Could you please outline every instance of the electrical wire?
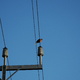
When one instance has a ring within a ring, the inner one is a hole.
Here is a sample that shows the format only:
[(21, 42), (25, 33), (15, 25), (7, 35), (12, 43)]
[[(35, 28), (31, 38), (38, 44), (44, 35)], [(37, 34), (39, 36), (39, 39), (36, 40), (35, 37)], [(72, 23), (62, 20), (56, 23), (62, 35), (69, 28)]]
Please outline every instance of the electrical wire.
[(33, 22), (34, 32), (35, 42), (36, 40), (36, 29), (35, 22), (34, 11), (33, 0), (31, 0), (32, 8), (32, 12)]
[(42, 80), (44, 80), (44, 74), (43, 63), (42, 66)]
[(0, 23), (2, 35), (3, 39), (4, 47), (6, 47), (6, 44), (4, 34), (2, 25), (1, 18), (0, 19)]
[[(1, 17), (0, 19), (0, 23), (2, 35), (3, 39), (4, 47), (6, 47), (6, 43), (4, 35), (3, 26), (2, 27)], [(7, 56), (8, 67), (9, 65), (9, 60)], [(11, 72), (9, 71), (10, 76), (11, 74)], [(13, 79), (11, 78), (10, 78), (11, 80)]]
[[(36, 6), (37, 18), (38, 28), (38, 32), (39, 38), (40, 40), (40, 26), (39, 15), (38, 3), (38, 0), (36, 0)], [(41, 47), (41, 43), (39, 43), (40, 45)]]
[[(38, 2), (38, 0), (36, 0), (36, 5), (37, 17), (38, 30), (38, 34), (40, 40), (40, 28), (39, 15)], [(35, 41), (36, 43), (36, 29), (35, 24), (34, 11), (33, 0), (31, 0), (32, 6), (32, 11), (33, 21), (34, 31)], [(44, 80), (44, 75), (43, 64), (42, 65), (42, 80)], [(40, 80), (40, 74), (38, 69), (38, 79)], [(36, 45), (36, 54), (37, 52), (37, 43)], [(37, 65), (38, 63), (38, 56), (37, 58)], [(41, 42), (39, 45), (41, 46)]]
[(39, 39), (40, 37), (40, 26), (39, 15), (38, 3), (38, 0), (36, 0), (36, 5), (37, 17), (38, 29)]
[[(7, 62), (9, 67), (9, 58), (7, 56)], [(11, 75), (11, 71), (9, 71), (10, 76)], [(12, 80), (12, 77), (9, 78)]]
[[(39, 38), (40, 40), (40, 26), (39, 15), (38, 2), (38, 0), (36, 0), (36, 5), (37, 17), (38, 28), (38, 32)], [(42, 65), (42, 80), (44, 80), (44, 75), (43, 64)], [(40, 45), (41, 47), (41, 42)]]
[[(31, 0), (32, 7), (32, 11), (33, 21), (34, 32), (35, 40), (36, 43), (36, 31), (35, 20), (34, 13), (34, 9), (33, 0)], [(37, 49), (37, 43), (35, 46), (36, 50), (36, 54), (37, 64), (38, 66), (38, 62)], [(40, 80), (40, 73), (38, 69), (38, 80)]]

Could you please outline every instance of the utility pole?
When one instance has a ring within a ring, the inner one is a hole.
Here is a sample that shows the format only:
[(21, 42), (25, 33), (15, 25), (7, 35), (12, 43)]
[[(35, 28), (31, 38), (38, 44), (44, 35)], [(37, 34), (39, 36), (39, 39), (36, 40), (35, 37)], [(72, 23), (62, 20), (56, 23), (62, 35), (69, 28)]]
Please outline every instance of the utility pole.
[(2, 67), (2, 80), (6, 80), (6, 59), (8, 56), (8, 50), (5, 46), (3, 49), (2, 57), (4, 58), (4, 63)]
[[(8, 66), (6, 65), (6, 59), (8, 57), (8, 49), (5, 47), (3, 48), (3, 53), (2, 53), (2, 56), (4, 58), (4, 63), (3, 63), (3, 66), (0, 66), (0, 71), (2, 71), (2, 79), (0, 79), (0, 80), (7, 80), (12, 77), (15, 73), (20, 70), (41, 70), (42, 69), (42, 56), (43, 56), (43, 50), (41, 46), (38, 47), (39, 64), (36, 65), (10, 65), (10, 66)], [(15, 71), (14, 73), (13, 73), (6, 79), (6, 71)], [(15, 70), (16, 70), (16, 71)]]

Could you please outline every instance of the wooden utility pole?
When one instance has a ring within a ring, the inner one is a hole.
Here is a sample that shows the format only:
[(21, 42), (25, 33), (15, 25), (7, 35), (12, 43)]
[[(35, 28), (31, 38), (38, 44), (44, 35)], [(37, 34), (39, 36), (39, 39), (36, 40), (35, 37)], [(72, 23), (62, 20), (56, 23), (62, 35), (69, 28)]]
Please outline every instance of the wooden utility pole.
[(6, 59), (8, 56), (8, 50), (5, 46), (5, 48), (3, 48), (3, 52), (2, 56), (4, 59), (4, 63), (2, 67), (2, 80), (6, 80)]
[[(10, 66), (8, 66), (6, 65), (6, 59), (8, 57), (8, 49), (5, 47), (5, 48), (3, 48), (3, 53), (2, 53), (2, 56), (4, 58), (4, 63), (3, 66), (0, 66), (0, 71), (2, 71), (2, 79), (0, 79), (0, 80), (7, 80), (12, 77), (16, 72), (20, 70), (41, 70), (42, 69), (42, 56), (43, 56), (43, 50), (42, 50), (42, 47), (40, 46), (38, 47), (39, 64), (36, 65), (10, 65)], [(14, 73), (11, 74), (9, 77), (6, 79), (6, 71), (15, 71)], [(16, 70), (16, 71), (15, 70)]]

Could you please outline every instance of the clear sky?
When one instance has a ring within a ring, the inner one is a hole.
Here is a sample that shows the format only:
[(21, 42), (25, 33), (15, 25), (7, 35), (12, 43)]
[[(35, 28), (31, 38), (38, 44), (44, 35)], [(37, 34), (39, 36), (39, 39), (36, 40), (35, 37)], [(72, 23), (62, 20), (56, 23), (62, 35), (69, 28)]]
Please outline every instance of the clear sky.
[[(41, 38), (43, 38), (42, 46), (44, 50), (43, 62), (44, 72), (44, 79), (47, 80), (80, 80), (80, 0), (38, 0), (39, 4), (39, 12), (40, 22)], [(32, 17), (31, 0), (0, 0), (0, 18), (1, 16), (4, 31), (5, 37), (6, 42), (9, 54), (9, 59), (10, 65), (25, 65), (36, 64), (36, 53), (34, 35), (33, 22)], [(12, 78), (12, 80), (38, 80), (38, 75), (37, 71), (18, 71)], [(2, 52), (3, 46), (4, 48), (1, 32), (1, 28), (0, 30), (0, 67), (3, 63)], [(37, 29), (37, 21), (36, 23), (36, 31)], [(8, 78), (9, 74), (7, 71), (7, 76)], [(2, 73), (3, 72), (0, 72), (0, 78)], [(38, 38), (38, 32), (37, 34), (37, 40)], [(42, 75), (41, 72), (40, 70), (40, 75)], [(34, 6), (35, 4), (35, 0), (34, 1)], [(36, 11), (34, 12), (36, 13)], [(35, 15), (36, 18), (36, 14)], [(42, 76), (41, 79), (42, 80)], [(35, 6), (34, 7), (35, 9)]]

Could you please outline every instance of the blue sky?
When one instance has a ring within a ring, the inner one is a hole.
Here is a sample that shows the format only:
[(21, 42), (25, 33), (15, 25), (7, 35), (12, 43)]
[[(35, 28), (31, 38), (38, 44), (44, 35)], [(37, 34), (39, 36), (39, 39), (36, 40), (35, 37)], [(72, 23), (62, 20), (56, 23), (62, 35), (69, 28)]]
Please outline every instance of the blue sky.
[[(41, 38), (43, 38), (42, 46), (44, 50), (43, 62), (44, 72), (44, 76), (45, 80), (80, 80), (80, 0), (38, 0), (39, 4), (39, 10), (40, 24)], [(36, 53), (34, 35), (33, 23), (32, 18), (31, 1), (29, 0), (4, 0), (0, 0), (0, 18), (1, 16), (4, 31), (6, 42), (9, 54), (9, 59), (10, 65), (25, 65), (36, 64)], [(19, 72), (15, 74), (12, 78), (14, 80), (23, 80), (27, 79), (31, 80), (33, 79), (38, 80), (37, 73), (38, 75), (37, 71), (19, 71)], [(4, 64), (3, 63), (2, 52), (3, 47), (4, 47), (1, 33), (0, 31), (0, 57), (1, 55), (0, 61), (0, 65)], [(36, 31), (37, 29), (37, 21), (36, 23)], [(38, 38), (38, 30), (37, 32), (37, 40)], [(9, 74), (7, 71), (7, 76), (8, 78)], [(36, 16), (36, 10), (35, 12), (35, 18)], [(41, 76), (42, 75), (41, 72), (40, 70), (40, 74)], [(34, 6), (35, 4), (35, 0), (34, 1)], [(41, 77), (41, 80), (42, 80), (42, 77), (40, 76)], [(35, 6), (34, 7), (35, 9)], [(1, 74), (1, 71), (0, 73)], [(1, 75), (0, 76), (1, 78)]]

